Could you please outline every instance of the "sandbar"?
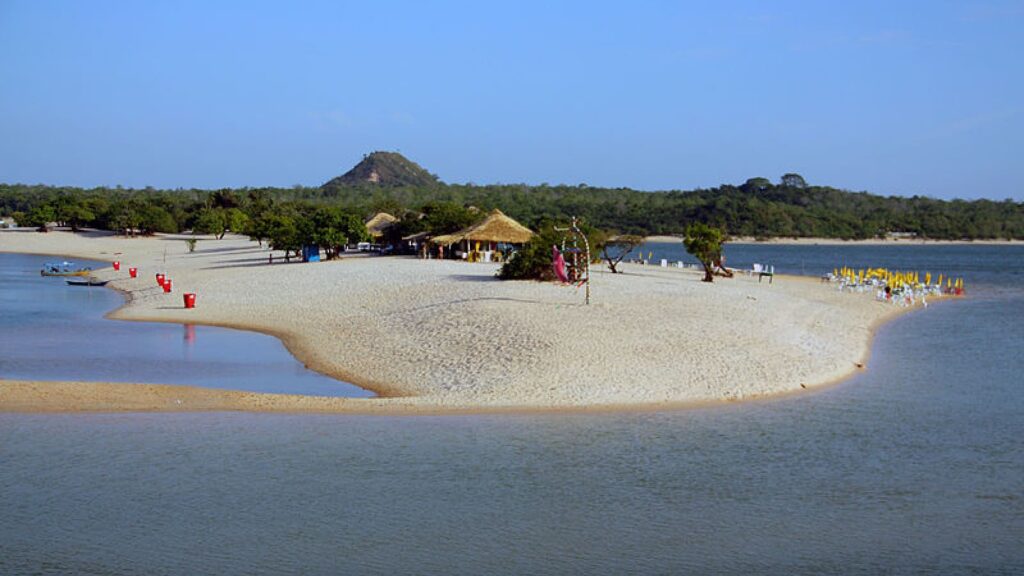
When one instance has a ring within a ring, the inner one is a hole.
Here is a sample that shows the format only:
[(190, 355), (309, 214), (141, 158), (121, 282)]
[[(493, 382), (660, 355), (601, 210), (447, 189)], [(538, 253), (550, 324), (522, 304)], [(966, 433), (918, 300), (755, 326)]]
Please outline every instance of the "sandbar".
[[(497, 265), (398, 257), (351, 257), (316, 263), (283, 262), (282, 253), (270, 251), (241, 236), (202, 237), (193, 253), (179, 234), (128, 239), (101, 232), (0, 231), (0, 251), (57, 255), (123, 262), (120, 273), (106, 267), (95, 274), (126, 294), (126, 304), (108, 315), (112, 319), (218, 325), (276, 335), (304, 365), (378, 393), (375, 399), (342, 399), (225, 391), (192, 387), (113, 383), (0, 381), (0, 411), (136, 411), (225, 410), (375, 413), (427, 413), (556, 410), (651, 409), (712, 404), (804, 393), (842, 380), (865, 366), (874, 328), (906, 310), (873, 300), (870, 296), (841, 293), (814, 278), (777, 276), (772, 284), (744, 275), (707, 284), (697, 270), (625, 264), (620, 275), (597, 269), (592, 277), (593, 303), (585, 307), (581, 289), (551, 283), (496, 280)], [(153, 280), (159, 270), (173, 279), (174, 292), (166, 295)], [(197, 308), (184, 309), (182, 292), (197, 293)], [(139, 268), (139, 278), (128, 279), (128, 266)]]

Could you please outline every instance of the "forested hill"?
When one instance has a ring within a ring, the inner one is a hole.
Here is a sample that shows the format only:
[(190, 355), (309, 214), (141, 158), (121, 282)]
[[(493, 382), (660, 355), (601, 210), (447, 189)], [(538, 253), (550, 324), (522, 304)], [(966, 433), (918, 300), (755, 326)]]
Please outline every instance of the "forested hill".
[(354, 167), (344, 174), (331, 180), (324, 184), (323, 188), (354, 186), (365, 184), (370, 184), (388, 187), (395, 186), (414, 186), (429, 187), (440, 183), (437, 177), (413, 162), (396, 152), (375, 151), (367, 155)]
[(825, 186), (808, 185), (800, 176), (790, 173), (775, 183), (763, 178), (752, 178), (743, 184), (688, 191), (645, 192), (621, 188), (613, 189), (584, 186), (476, 185), (444, 184), (435, 180), (425, 185), (382, 185), (365, 182), (348, 186), (335, 181), (322, 187), (258, 188), (213, 191), (181, 189), (175, 190), (82, 189), (23, 185), (0, 185), (0, 216), (18, 212), (23, 223), (44, 218), (71, 212), (79, 224), (111, 228), (114, 217), (126, 211), (157, 223), (143, 228), (158, 231), (189, 230), (204, 211), (224, 208), (249, 213), (274, 207), (293, 210), (325, 205), (338, 206), (363, 218), (382, 210), (407, 219), (445, 207), (464, 209), (471, 206), (484, 210), (495, 208), (533, 228), (545, 220), (561, 220), (576, 214), (594, 227), (626, 233), (653, 234), (680, 234), (689, 222), (700, 221), (720, 226), (733, 236), (786, 237), (870, 238), (898, 232), (934, 239), (1024, 239), (1024, 203), (1007, 200), (943, 201), (925, 197), (884, 197), (862, 192), (849, 192)]

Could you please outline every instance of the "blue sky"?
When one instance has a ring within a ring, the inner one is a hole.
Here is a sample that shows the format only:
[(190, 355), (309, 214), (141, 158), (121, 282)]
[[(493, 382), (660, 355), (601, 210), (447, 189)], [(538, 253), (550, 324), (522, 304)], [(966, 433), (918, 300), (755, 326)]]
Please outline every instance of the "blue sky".
[(61, 2), (0, 0), (0, 181), (89, 186), (215, 187), (317, 185), (346, 170), (371, 150), (398, 150), (449, 182), (579, 184), (652, 190), (708, 187), (796, 171), (811, 182), (882, 194), (1024, 199), (1024, 2), (507, 2)]

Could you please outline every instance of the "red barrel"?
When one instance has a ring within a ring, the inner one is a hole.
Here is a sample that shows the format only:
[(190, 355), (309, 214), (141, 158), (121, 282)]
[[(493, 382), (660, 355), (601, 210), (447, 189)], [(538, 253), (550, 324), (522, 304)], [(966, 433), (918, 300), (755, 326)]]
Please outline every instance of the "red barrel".
[(172, 288), (172, 282), (170, 278), (165, 278), (162, 286), (165, 293), (170, 293)]
[(136, 278), (137, 276), (137, 268), (131, 267), (128, 270), (131, 278)]
[(195, 308), (196, 294), (194, 293), (186, 293), (183, 295), (184, 305), (185, 308)]
[(163, 286), (165, 279), (165, 275), (161, 273), (157, 273), (156, 276), (156, 280), (158, 285)]
[(112, 265), (114, 270), (117, 271), (121, 270), (120, 269), (120, 262), (118, 261), (114, 261)]

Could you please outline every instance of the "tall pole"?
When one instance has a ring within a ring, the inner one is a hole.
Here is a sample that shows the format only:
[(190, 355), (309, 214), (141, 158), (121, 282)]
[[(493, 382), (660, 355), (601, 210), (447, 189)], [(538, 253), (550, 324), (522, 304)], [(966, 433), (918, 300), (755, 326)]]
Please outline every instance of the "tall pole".
[(582, 238), (585, 248), (585, 285), (585, 305), (589, 305), (591, 292), (590, 281), (590, 259), (591, 261), (589, 242), (586, 236), (580, 230), (577, 225), (577, 219), (574, 215), (572, 218), (572, 228), (577, 237)]
[[(576, 250), (575, 254), (578, 256), (578, 240), (582, 238), (585, 248), (584, 256), (585, 260), (585, 296), (585, 305), (589, 305), (590, 301), (590, 249), (589, 242), (586, 236), (582, 233), (577, 224), (577, 219), (574, 215), (571, 219), (571, 224), (569, 229), (555, 227), (555, 230), (562, 231), (572, 231), (573, 235), (573, 245)], [(564, 249), (564, 236), (563, 238), (563, 251)]]

